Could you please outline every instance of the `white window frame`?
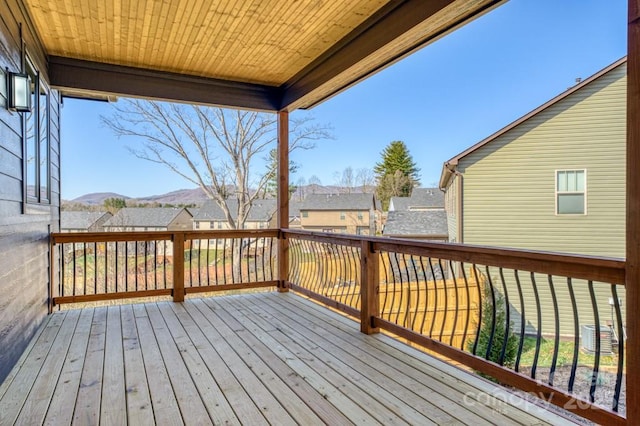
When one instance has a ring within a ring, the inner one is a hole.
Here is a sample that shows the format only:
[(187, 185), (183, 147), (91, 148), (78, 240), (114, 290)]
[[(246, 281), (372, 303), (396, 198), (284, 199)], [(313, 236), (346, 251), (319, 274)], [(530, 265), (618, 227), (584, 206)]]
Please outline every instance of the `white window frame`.
[[(567, 168), (565, 169), (556, 169), (554, 173), (554, 193), (555, 215), (558, 216), (583, 216), (587, 215), (588, 197), (588, 176), (586, 168)], [(561, 172), (584, 172), (584, 191), (558, 191), (558, 174)], [(583, 213), (558, 213), (558, 196), (564, 194), (584, 194), (584, 209)]]

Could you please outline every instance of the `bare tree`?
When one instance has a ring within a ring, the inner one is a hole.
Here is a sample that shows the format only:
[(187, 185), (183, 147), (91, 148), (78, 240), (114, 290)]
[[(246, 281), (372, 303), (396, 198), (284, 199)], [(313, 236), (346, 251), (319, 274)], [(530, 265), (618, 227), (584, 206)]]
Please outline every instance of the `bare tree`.
[(336, 185), (340, 187), (340, 191), (344, 193), (350, 193), (354, 191), (355, 185), (355, 177), (353, 168), (349, 166), (342, 171), (342, 173), (338, 172), (335, 173), (334, 176), (336, 180)]
[(297, 190), (296, 188), (297, 199), (299, 202), (303, 201), (306, 195), (306, 188), (305, 188), (307, 183), (306, 179), (302, 176), (297, 179), (296, 184)]
[[(102, 117), (103, 122), (118, 136), (130, 136), (140, 139), (142, 146), (138, 149), (130, 148), (131, 152), (139, 158), (163, 165), (176, 174), (199, 187), (220, 206), (224, 213), (230, 229), (242, 229), (247, 219), (252, 202), (263, 193), (273, 170), (258, 172), (252, 165), (254, 161), (274, 147), (277, 140), (277, 120), (275, 114), (160, 102), (123, 99), (114, 105), (114, 113), (109, 117)], [(331, 137), (329, 126), (314, 125), (310, 117), (299, 119), (292, 119), (290, 125), (290, 151), (297, 149), (309, 149), (315, 146), (315, 141)], [(228, 197), (237, 199), (237, 203), (227, 204)], [(232, 214), (231, 206), (238, 209)], [(262, 160), (268, 162), (263, 155)]]
[(322, 185), (321, 181), (318, 176), (314, 175), (313, 175), (308, 179), (308, 183), (312, 194), (316, 194), (318, 190), (321, 185)]
[(356, 171), (356, 175), (355, 180), (357, 185), (361, 186), (362, 192), (368, 192), (374, 189), (375, 180), (375, 176), (373, 170), (368, 168), (361, 168)]

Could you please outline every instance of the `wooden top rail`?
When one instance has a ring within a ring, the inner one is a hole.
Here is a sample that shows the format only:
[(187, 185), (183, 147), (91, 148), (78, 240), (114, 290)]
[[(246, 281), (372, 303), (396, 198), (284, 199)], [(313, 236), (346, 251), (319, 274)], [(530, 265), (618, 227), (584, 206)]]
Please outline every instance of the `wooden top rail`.
[(87, 233), (83, 232), (73, 233), (52, 233), (50, 236), (52, 244), (71, 243), (85, 243), (102, 242), (126, 242), (143, 241), (172, 240), (174, 232), (168, 231), (146, 231), (142, 232), (93, 232)]
[(86, 233), (82, 232), (74, 233), (53, 233), (50, 235), (52, 244), (70, 243), (74, 242), (79, 243), (86, 242), (90, 243), (97, 242), (127, 242), (142, 241), (173, 240), (176, 234), (182, 234), (185, 240), (200, 239), (250, 238), (272, 237), (273, 238), (278, 237), (280, 231), (276, 229), (264, 229), (262, 230), (219, 230), (157, 231), (94, 232)]
[(184, 232), (185, 238), (186, 240), (193, 239), (221, 239), (244, 238), (277, 238), (280, 233), (278, 229), (243, 229), (241, 230), (201, 230)]
[(303, 240), (312, 241), (337, 245), (356, 247), (361, 247), (361, 241), (365, 241), (366, 239), (362, 237), (353, 235), (327, 233), (310, 231), (300, 230), (283, 229), (282, 232), (285, 238), (294, 238)]
[(336, 236), (318, 232), (294, 230), (285, 230), (284, 235), (292, 237), (342, 245), (359, 246), (363, 240), (373, 243), (373, 249), (377, 251), (387, 251), (475, 264), (513, 269), (525, 272), (533, 272), (624, 285), (625, 281), (625, 263), (622, 259), (566, 254), (507, 248), (499, 248), (452, 243), (427, 242), (405, 239), (380, 237), (340, 235)]

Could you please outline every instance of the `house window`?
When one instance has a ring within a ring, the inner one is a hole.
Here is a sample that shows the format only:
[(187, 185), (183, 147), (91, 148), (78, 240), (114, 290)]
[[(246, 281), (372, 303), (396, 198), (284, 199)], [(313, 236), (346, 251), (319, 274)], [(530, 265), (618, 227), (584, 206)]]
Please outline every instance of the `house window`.
[(217, 227), (218, 229), (222, 229), (222, 222), (220, 221), (221, 222), (217, 222)]
[(362, 212), (358, 212), (357, 215), (358, 220), (363, 220), (364, 216)]
[(308, 211), (302, 211), (301, 213), (303, 218), (307, 218), (308, 216)]
[(209, 229), (215, 229), (215, 223), (214, 221), (210, 221), (209, 224)]
[(586, 170), (561, 170), (556, 172), (556, 214), (586, 214)]
[(346, 218), (346, 213), (344, 212), (340, 212), (340, 220), (345, 220)]
[(39, 74), (28, 59), (26, 65), (26, 70), (31, 80), (31, 98), (32, 110), (24, 115), (24, 144), (25, 162), (24, 169), (25, 201), (32, 203), (50, 204), (50, 154), (49, 119), (49, 90), (43, 81), (39, 78)]
[(195, 228), (196, 230), (200, 229), (200, 223), (201, 222), (197, 221), (193, 223), (195, 223)]

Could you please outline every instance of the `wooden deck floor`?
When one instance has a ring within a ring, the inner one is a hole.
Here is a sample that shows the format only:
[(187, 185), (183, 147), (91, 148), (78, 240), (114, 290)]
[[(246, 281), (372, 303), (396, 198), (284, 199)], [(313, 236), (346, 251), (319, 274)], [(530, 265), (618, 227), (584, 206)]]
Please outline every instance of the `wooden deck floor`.
[(341, 424), (473, 424), (564, 424), (568, 422), (455, 367), (446, 364), (384, 335), (367, 336), (360, 333), (355, 322), (293, 294), (264, 293), (189, 300), (181, 304), (166, 302), (58, 312), (49, 317), (21, 359), (0, 388), (0, 424), (108, 425), (183, 424), (193, 425), (212, 424), (284, 425)]

